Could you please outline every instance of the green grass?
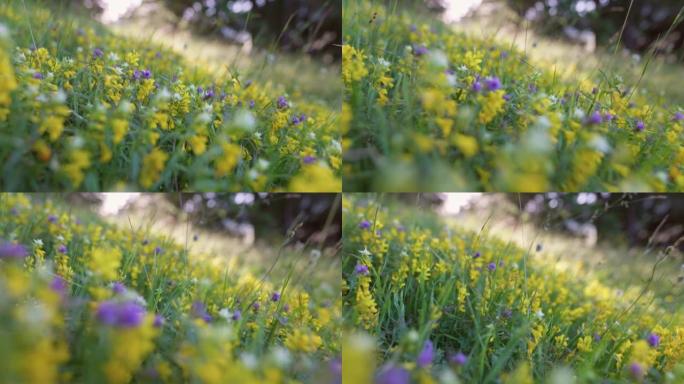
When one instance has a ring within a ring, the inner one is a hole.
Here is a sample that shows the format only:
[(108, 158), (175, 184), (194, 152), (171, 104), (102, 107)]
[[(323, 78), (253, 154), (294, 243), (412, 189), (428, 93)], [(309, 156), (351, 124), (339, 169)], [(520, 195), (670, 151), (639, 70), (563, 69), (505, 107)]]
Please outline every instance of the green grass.
[[(684, 335), (684, 308), (667, 302), (666, 294), (651, 285), (653, 278), (642, 280), (625, 269), (608, 278), (605, 270), (594, 270), (584, 255), (594, 252), (616, 263), (619, 250), (585, 249), (572, 242), (573, 252), (569, 255), (558, 237), (544, 237), (544, 249), (536, 251), (537, 233), (530, 227), (504, 231), (496, 223), (481, 229), (487, 212), (479, 212), (480, 229), (473, 231), (457, 226), (431, 213), (381, 195), (363, 195), (347, 199), (344, 206), (343, 295), (348, 336), (344, 356), (362, 355), (361, 361), (376, 361), (372, 366), (353, 359), (342, 375), (351, 382), (370, 382), (372, 375), (402, 374), (416, 382), (428, 382), (449, 376), (454, 382), (513, 383), (554, 382), (553, 377), (562, 376), (571, 382), (588, 383), (654, 382), (673, 383), (683, 380), (681, 339)], [(634, 270), (648, 264), (645, 259), (626, 259), (623, 253), (621, 263), (633, 263)], [(525, 229), (523, 245), (508, 237), (507, 232), (519, 237)], [(659, 336), (659, 343), (653, 346), (647, 341), (651, 332)], [(467, 357), (466, 362), (452, 359), (459, 351)], [(366, 275), (360, 265), (369, 268)]]
[[(13, 0), (0, 6), (0, 19), (7, 32), (1, 39), (0, 60), (4, 73), (0, 111), (0, 180), (3, 190), (125, 190), (252, 190), (265, 191), (280, 190), (337, 191), (341, 190), (338, 105), (328, 95), (317, 96), (296, 84), (296, 76), (284, 76), (298, 69), (293, 59), (283, 58), (282, 84), (273, 83), (270, 76), (258, 76), (281, 64), (278, 56), (266, 66), (261, 63), (242, 74), (239, 67), (226, 62), (204, 65), (202, 60), (192, 64), (184, 57), (149, 38), (140, 40), (123, 37), (90, 20), (49, 6), (36, 0)], [(304, 60), (302, 66), (312, 70), (317, 64)], [(224, 56), (208, 56), (206, 60), (223, 60)]]
[(495, 27), (478, 28), (469, 24), (454, 27), (419, 12), (409, 12), (397, 1), (345, 0), (343, 4), (344, 16), (343, 78), (345, 82), (344, 116), (345, 190), (412, 191), (581, 191), (677, 191), (683, 189), (682, 110), (675, 92), (670, 96), (667, 91), (678, 86), (660, 87), (682, 73), (676, 68), (667, 74), (669, 66), (646, 55), (639, 64), (610, 64), (624, 59), (602, 53), (565, 60), (578, 53), (577, 49), (550, 41), (535, 45), (539, 39), (524, 34), (525, 30), (500, 31)]
[[(327, 367), (340, 355), (339, 337), (341, 302), (337, 293), (339, 279), (334, 260), (325, 249), (323, 257), (314, 260), (307, 256), (309, 248), (298, 250), (273, 244), (262, 244), (253, 253), (263, 252), (260, 258), (226, 252), (203, 253), (145, 226), (117, 225), (64, 203), (60, 196), (4, 194), (0, 198), (0, 245), (0, 285), (3, 293), (0, 302), (0, 357), (1, 383), (60, 383), (64, 382), (111, 383), (222, 383), (228, 380), (248, 383), (333, 380), (336, 373)], [(10, 244), (24, 248), (27, 254), (12, 258), (5, 247)], [(307, 280), (300, 279), (301, 264), (307, 264)], [(107, 309), (119, 305), (127, 305), (128, 311)], [(215, 241), (200, 232), (200, 242)]]

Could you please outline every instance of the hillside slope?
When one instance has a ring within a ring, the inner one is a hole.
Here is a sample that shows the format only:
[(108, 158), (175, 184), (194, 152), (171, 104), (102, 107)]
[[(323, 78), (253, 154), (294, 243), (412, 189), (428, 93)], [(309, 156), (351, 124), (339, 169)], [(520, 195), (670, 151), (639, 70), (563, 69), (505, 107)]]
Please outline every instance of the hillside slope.
[[(461, 33), (435, 19), (403, 9), (401, 2), (390, 2), (391, 8), (369, 0), (344, 0), (343, 79), (345, 83), (344, 117), (345, 190), (414, 191), (418, 190), (579, 191), (675, 191), (684, 189), (684, 109), (663, 97), (646, 93), (635, 83), (626, 83), (616, 74), (599, 69), (594, 78), (570, 81), (532, 61), (511, 43)], [(644, 67), (650, 60), (644, 57)]]
[(338, 191), (341, 186), (339, 172), (341, 153), (336, 107), (306, 102), (286, 94), (271, 84), (258, 84), (243, 77), (233, 68), (219, 76), (211, 71), (187, 65), (181, 57), (157, 45), (114, 35), (99, 24), (51, 8), (52, 2), (10, 0), (0, 5), (0, 64), (3, 76), (0, 86), (0, 184), (3, 190), (93, 190), (131, 189), (138, 190), (273, 190)]
[[(382, 201), (382, 197), (369, 195), (345, 200), (343, 209), (345, 245), (343, 256), (343, 284), (344, 318), (350, 334), (343, 350), (344, 378), (350, 382), (371, 382), (374, 375), (382, 383), (435, 382), (493, 383), (570, 382), (588, 383), (645, 382), (678, 383), (684, 379), (684, 313), (650, 290), (648, 281), (620, 291), (604, 283), (597, 274), (571, 262), (560, 262), (562, 255), (550, 255), (541, 247), (523, 249), (514, 243), (501, 241), (496, 237), (447, 225), (436, 215)], [(369, 359), (377, 361), (375, 368), (361, 362)]]

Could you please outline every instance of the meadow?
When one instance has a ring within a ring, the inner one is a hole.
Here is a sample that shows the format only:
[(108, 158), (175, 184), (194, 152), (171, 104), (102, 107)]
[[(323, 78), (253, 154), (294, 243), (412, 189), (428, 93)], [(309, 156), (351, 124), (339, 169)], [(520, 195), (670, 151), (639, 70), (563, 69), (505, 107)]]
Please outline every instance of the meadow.
[[(0, 158), (0, 186), (6, 191), (118, 190), (211, 191), (339, 191), (341, 187), (341, 149), (339, 129), (339, 105), (327, 93), (318, 98), (315, 94), (289, 93), (298, 78), (279, 76), (280, 83), (273, 82), (274, 76), (256, 76), (257, 70), (241, 70), (229, 60), (213, 63), (186, 57), (148, 37), (149, 31), (132, 36), (118, 33), (84, 16), (70, 13), (51, 2), (36, 0), (11, 0), (0, 5)], [(276, 59), (258, 70), (267, 73), (270, 66), (291, 68), (291, 59), (280, 64)], [(313, 70), (314, 63), (301, 67)], [(301, 79), (310, 79), (303, 71)]]
[(617, 250), (610, 261), (618, 273), (610, 274), (610, 266), (600, 272), (576, 257), (578, 253), (592, 253), (588, 248), (556, 246), (548, 236), (542, 244), (531, 229), (519, 229), (527, 235), (525, 244), (506, 238), (508, 233), (488, 228), (488, 219), (480, 216), (479, 230), (467, 229), (434, 213), (382, 195), (367, 194), (346, 198), (344, 202), (343, 297), (345, 332), (343, 344), (343, 378), (350, 383), (526, 383), (681, 383), (684, 379), (684, 308), (681, 299), (681, 286), (663, 290), (668, 281), (658, 282), (664, 268), (678, 265), (671, 247), (655, 250), (638, 262), (641, 273), (637, 279), (623, 264), (631, 264), (631, 257)]
[[(339, 267), (326, 249), (297, 248), (266, 244), (250, 252), (261, 251), (263, 260), (258, 261), (223, 246), (223, 253), (198, 253), (193, 245), (215, 238), (198, 229), (181, 243), (138, 225), (115, 225), (90, 212), (65, 203), (61, 196), (2, 194), (0, 200), (0, 370), (0, 383), (226, 383), (282, 383), (335, 382), (340, 380), (341, 299), (339, 295), (339, 277), (331, 281), (326, 275), (339, 276)], [(300, 279), (306, 263), (306, 281)]]
[[(576, 49), (563, 53), (564, 45), (540, 44), (526, 35), (518, 40), (498, 36), (496, 24), (481, 28), (445, 24), (436, 17), (397, 1), (343, 0), (343, 77), (345, 92), (342, 115), (345, 191), (457, 191), (678, 191), (684, 187), (684, 152), (683, 148), (684, 112), (680, 97), (668, 97), (667, 87), (658, 87), (667, 76), (657, 72), (674, 66), (662, 66), (651, 50), (636, 65), (611, 48), (610, 53), (592, 54)], [(575, 57), (550, 66), (550, 60), (564, 55)], [(681, 11), (675, 25), (684, 19)]]

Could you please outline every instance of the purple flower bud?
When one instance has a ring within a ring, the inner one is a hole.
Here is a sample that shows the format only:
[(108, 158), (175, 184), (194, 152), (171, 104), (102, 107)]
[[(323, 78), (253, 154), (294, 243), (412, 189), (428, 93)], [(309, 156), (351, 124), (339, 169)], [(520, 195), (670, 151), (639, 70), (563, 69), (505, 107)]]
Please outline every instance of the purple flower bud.
[(684, 120), (684, 113), (680, 112), (676, 112), (673, 119), (675, 121), (680, 121)]
[(250, 108), (254, 108), (255, 104), (255, 101), (254, 100), (250, 100), (249, 105)]
[(64, 244), (60, 244), (57, 249), (59, 253), (66, 254), (67, 252), (67, 248)]
[(487, 269), (488, 267), (489, 271), (494, 271), (496, 268), (496, 263), (492, 262), (490, 264), (489, 262)]
[(645, 128), (645, 123), (643, 121), (639, 120), (636, 124), (636, 130), (640, 132), (644, 130)]
[(140, 80), (142, 76), (142, 72), (137, 69), (135, 71), (134, 69), (133, 78), (135, 80)]
[(480, 257), (481, 255), (481, 254), (478, 250), (473, 256), (474, 259), (476, 259)]
[(375, 382), (378, 384), (410, 384), (410, 374), (407, 370), (400, 366), (396, 365), (390, 365), (381, 369), (380, 373), (379, 373)]
[(40, 80), (44, 79), (44, 76), (39, 72), (35, 72), (33, 76), (34, 79), (38, 79)]
[(278, 292), (274, 292), (271, 297), (271, 300), (274, 302), (278, 302), (280, 300), (281, 296), (282, 295)]
[(510, 94), (505, 94), (503, 97), (504, 100), (506, 101), (510, 101), (512, 99), (512, 95)]
[(279, 96), (277, 100), (277, 107), (280, 109), (284, 109), (288, 107), (289, 105), (288, 101), (287, 100), (284, 96)]
[(205, 100), (211, 99), (213, 98), (215, 94), (213, 89), (209, 89), (205, 92), (204, 97)]
[(165, 322), (165, 320), (163, 316), (158, 314), (156, 314), (154, 319), (153, 326), (157, 328), (159, 328), (163, 326)]
[(364, 276), (369, 274), (369, 270), (368, 266), (361, 264), (357, 264), (355, 267), (355, 273), (359, 275), (364, 275)]
[(114, 282), (112, 285), (112, 291), (116, 294), (122, 294), (126, 292), (126, 288), (124, 284), (120, 282)]
[(5, 242), (5, 243), (0, 244), (0, 259), (14, 259), (18, 260), (20, 259), (24, 259), (28, 254), (26, 247), (20, 244), (16, 243)]
[(144, 318), (145, 312), (144, 308), (140, 305), (132, 301), (126, 302), (118, 302), (110, 300), (102, 302), (98, 307), (96, 314), (96, 317), (100, 323), (111, 326), (115, 326), (125, 328), (130, 328), (135, 327), (141, 324)]
[(650, 346), (654, 348), (656, 348), (659, 346), (660, 342), (660, 336), (655, 333), (650, 333), (647, 337), (647, 341)]
[(418, 356), (416, 361), (418, 366), (422, 368), (429, 366), (432, 362), (434, 357), (434, 353), (433, 344), (430, 340), (426, 340), (423, 347)]
[(260, 304), (259, 302), (255, 302), (252, 304), (252, 308), (256, 311), (258, 311), (260, 308)]
[(596, 111), (590, 115), (587, 121), (587, 124), (592, 125), (597, 125), (602, 123), (603, 122), (603, 118), (600, 112)]
[(156, 255), (162, 254), (164, 250), (160, 246), (156, 246), (154, 250), (154, 254), (158, 254)]
[(48, 221), (51, 223), (56, 223), (58, 219), (57, 218), (55, 215), (49, 215), (48, 217)]
[(67, 284), (66, 282), (61, 276), (57, 275), (52, 280), (50, 284), (50, 289), (54, 292), (55, 292), (61, 295), (59, 296), (63, 296), (66, 294)]
[(294, 125), (298, 125), (300, 122), (299, 118), (296, 116), (295, 115), (292, 119), (293, 126)]
[(631, 375), (636, 378), (641, 378), (643, 375), (643, 369), (639, 363), (633, 362), (634, 363), (630, 364), (629, 370)]
[(202, 94), (204, 91), (203, 87), (199, 86), (197, 89), (197, 92), (200, 94)]
[(603, 117), (604, 122), (610, 122), (614, 119), (614, 115), (613, 115), (609, 113), (605, 113)]
[(449, 359), (450, 362), (455, 364), (461, 366), (465, 365), (468, 361), (468, 357), (464, 354), (462, 352), (458, 352), (458, 353), (451, 355)]
[(207, 323), (211, 322), (212, 318), (211, 317), (207, 312), (205, 304), (200, 301), (194, 301), (191, 308), (191, 313), (194, 317), (199, 318), (203, 320)]
[(413, 51), (414, 55), (418, 56), (422, 56), (428, 53), (429, 51), (427, 47), (423, 45), (418, 45), (414, 44), (413, 47)]
[(482, 89), (482, 86), (478, 79), (472, 85), (472, 90), (477, 93), (478, 91), (479, 93)]
[(148, 69), (146, 69), (141, 72), (143, 78), (146, 79), (150, 79), (152, 76), (152, 74), (150, 70)]
[(593, 335), (593, 338), (595, 342), (597, 342), (601, 341), (601, 336), (600, 334), (595, 332)]
[(232, 319), (234, 321), (239, 321), (241, 318), (241, 311), (238, 309), (237, 309), (233, 312)]
[(100, 58), (104, 56), (104, 52), (99, 48), (95, 48), (93, 51), (93, 57), (96, 58)]
[(370, 222), (368, 220), (364, 220), (359, 224), (359, 228), (365, 230), (369, 229), (371, 226)]
[(308, 155), (309, 156), (304, 156), (304, 158), (302, 160), (304, 164), (312, 164), (316, 161), (316, 157)]
[(502, 84), (499, 78), (497, 77), (491, 77), (486, 79), (485, 78), (485, 83), (488, 90), (490, 91), (494, 91), (498, 90), (502, 88)]

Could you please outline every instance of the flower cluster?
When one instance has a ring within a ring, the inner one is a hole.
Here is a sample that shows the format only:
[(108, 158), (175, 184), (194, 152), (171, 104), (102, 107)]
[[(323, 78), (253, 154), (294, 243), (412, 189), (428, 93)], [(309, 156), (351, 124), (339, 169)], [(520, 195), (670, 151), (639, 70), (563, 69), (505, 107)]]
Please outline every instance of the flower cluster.
[(435, 215), (409, 207), (371, 195), (345, 197), (343, 204), (343, 289), (344, 313), (349, 333), (343, 342), (344, 374), (357, 381), (400, 384), (414, 382), (492, 382), (515, 383), (552, 382), (561, 374), (577, 377), (577, 382), (608, 381), (681, 382), (684, 378), (684, 306), (672, 308), (667, 299), (637, 285), (621, 290), (607, 285), (581, 265), (574, 268), (559, 265), (557, 257), (543, 257), (540, 249), (536, 254), (482, 233), (472, 233), (445, 223)]
[[(189, 67), (180, 56), (163, 48), (114, 35), (99, 25), (34, 3), (3, 2), (0, 8), (0, 131), (12, 134), (0, 140), (0, 158), (4, 165), (0, 180), (4, 190), (246, 190), (269, 191), (295, 189), (341, 191), (341, 145), (337, 111), (312, 96), (288, 95), (283, 86), (253, 82), (233, 71), (228, 74), (218, 74), (207, 69)], [(313, 156), (316, 161), (302, 162), (305, 156)], [(308, 185), (302, 185), (300, 178), (306, 178)], [(31, 13), (31, 24), (24, 15)]]
[(293, 278), (262, 277), (267, 268), (256, 267), (238, 259), (197, 254), (166, 238), (156, 237), (146, 230), (135, 231), (106, 223), (95, 217), (70, 215), (60, 202), (16, 194), (1, 194), (0, 200), (0, 332), (3, 336), (0, 363), (3, 381), (17, 383), (97, 382), (102, 383), (159, 382), (246, 383), (334, 382), (341, 374), (328, 366), (339, 359), (342, 301), (325, 277), (310, 274), (305, 283)]
[(613, 191), (678, 191), (684, 189), (684, 106), (673, 105), (671, 100), (633, 88), (614, 74), (602, 72), (578, 83), (577, 76), (559, 75), (557, 70), (491, 38), (477, 38), (457, 32), (450, 26), (416, 12), (367, 0), (343, 1), (344, 20), (343, 77), (345, 86), (344, 113), (345, 191), (495, 190), (500, 191), (594, 190)]

